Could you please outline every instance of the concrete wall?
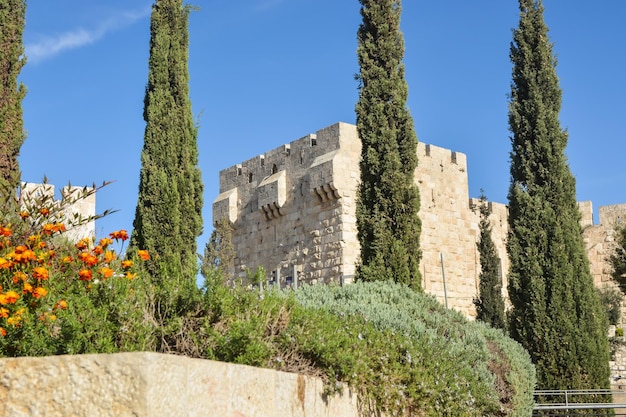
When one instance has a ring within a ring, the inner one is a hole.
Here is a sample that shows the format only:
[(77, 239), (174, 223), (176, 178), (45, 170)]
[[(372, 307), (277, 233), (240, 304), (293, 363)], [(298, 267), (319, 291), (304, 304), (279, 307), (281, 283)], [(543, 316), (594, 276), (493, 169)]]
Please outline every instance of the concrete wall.
[(131, 353), (0, 359), (0, 415), (15, 417), (35, 416), (40, 417), (64, 416), (85, 417), (154, 417), (161, 416), (192, 417), (208, 416), (231, 417), (267, 417), (271, 416), (290, 417), (348, 417), (367, 416), (359, 413), (356, 396), (345, 390), (344, 394), (326, 398), (322, 395), (323, 385), (320, 379), (270, 370), (179, 356), (137, 352)]

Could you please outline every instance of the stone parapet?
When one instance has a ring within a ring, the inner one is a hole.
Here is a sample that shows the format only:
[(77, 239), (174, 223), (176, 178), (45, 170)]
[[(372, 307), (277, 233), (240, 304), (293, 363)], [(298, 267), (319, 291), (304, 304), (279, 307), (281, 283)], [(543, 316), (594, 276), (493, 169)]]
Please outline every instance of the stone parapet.
[[(280, 280), (281, 287), (293, 281), (312, 283), (352, 283), (360, 257), (356, 223), (356, 203), (360, 173), (361, 145), (356, 126), (345, 123), (338, 123), (286, 144), (220, 172), (220, 194), (214, 202), (214, 222), (226, 215), (234, 226), (233, 241), (236, 253), (235, 268), (240, 277), (247, 270), (262, 266)], [(420, 142), (417, 146), (418, 166), (413, 176), (420, 192), (422, 230), (420, 234), (422, 286), (426, 292), (435, 296), (442, 302), (470, 317), (475, 316), (473, 300), (479, 293), (480, 258), (477, 248), (480, 216), (477, 208), (478, 200), (469, 196), (467, 157), (462, 153)], [(578, 204), (593, 276), (597, 285), (607, 286), (611, 278), (606, 258), (615, 247), (614, 228), (626, 218), (626, 204), (600, 207), (600, 225), (593, 225), (593, 207), (590, 201)], [(501, 265), (503, 296), (507, 298), (507, 274), (509, 267), (506, 243), (509, 230), (507, 205), (489, 201), (492, 236)]]
[(323, 383), (319, 379), (300, 375), (240, 365), (154, 353), (137, 352), (131, 353), (0, 359), (0, 415), (15, 417), (37, 416), (42, 417), (70, 416), (79, 417), (156, 417), (166, 416), (189, 417), (211, 416), (230, 417), (265, 417), (269, 416), (294, 417), (366, 417), (358, 412), (357, 397), (346, 388), (342, 394), (327, 397), (323, 395)]

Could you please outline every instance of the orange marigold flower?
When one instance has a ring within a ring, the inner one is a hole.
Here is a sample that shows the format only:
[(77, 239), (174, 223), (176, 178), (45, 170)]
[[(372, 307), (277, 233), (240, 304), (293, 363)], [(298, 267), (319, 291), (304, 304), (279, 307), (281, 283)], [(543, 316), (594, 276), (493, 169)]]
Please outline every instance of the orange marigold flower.
[(45, 224), (42, 228), (42, 234), (45, 235), (50, 235), (55, 231), (55, 227), (54, 224)]
[(40, 280), (44, 280), (48, 279), (49, 273), (47, 269), (43, 267), (35, 267), (32, 272), (33, 278)]
[(17, 315), (10, 317), (7, 320), (7, 324), (17, 327), (19, 327), (20, 326), (21, 316)]
[(111, 268), (106, 267), (102, 267), (98, 272), (105, 278), (108, 278), (112, 276), (114, 272)]
[(140, 258), (140, 259), (145, 260), (149, 260), (150, 258), (149, 254), (147, 250), (138, 250), (137, 253)]
[(62, 259), (62, 263), (69, 263), (73, 262), (74, 259), (70, 256), (66, 256)]
[(17, 302), (17, 301), (20, 297), (18, 293), (12, 290), (7, 292), (4, 295), (4, 299), (5, 303), (0, 302), (0, 304), (13, 304)]
[(0, 236), (9, 237), (12, 235), (12, 230), (8, 227), (0, 227)]
[(102, 238), (101, 240), (100, 238), (99, 244), (100, 246), (105, 247), (113, 243), (113, 240), (110, 238)]
[(53, 314), (48, 314), (47, 318), (48, 318), (49, 321), (55, 321), (57, 318), (57, 316)]
[(21, 211), (19, 214), (22, 219), (28, 218), (29, 217), (29, 213), (26, 211)]
[(26, 263), (32, 260), (36, 260), (37, 258), (33, 250), (27, 248), (26, 246), (20, 245), (15, 248), (14, 252), (7, 254), (7, 258), (12, 259), (17, 263)]
[(0, 309), (0, 318), (7, 318), (9, 315), (9, 310), (3, 307), (1, 308)]
[(103, 246), (97, 245), (99, 246), (95, 246), (92, 251), (93, 251), (94, 254), (99, 255), (103, 253), (104, 251), (102, 247)]
[(93, 278), (93, 274), (91, 270), (85, 269), (83, 269), (79, 271), (79, 280), (85, 281), (89, 281)]
[(23, 262), (26, 262), (30, 260), (33, 261), (37, 259), (35, 252), (33, 250), (27, 249), (22, 255)]
[(40, 209), (39, 212), (41, 214), (44, 216), (48, 216), (50, 214), (50, 210), (48, 208), (44, 207)]
[(27, 279), (27, 278), (26, 274), (20, 271), (16, 271), (13, 275), (12, 279), (14, 284), (18, 284), (21, 281), (26, 281)]
[(31, 293), (33, 292), (33, 288), (31, 284), (27, 282), (25, 282), (23, 288), (22, 293), (25, 294)]
[(54, 309), (62, 309), (64, 310), (68, 308), (68, 303), (64, 300), (59, 300), (55, 305)]
[(12, 268), (13, 264), (14, 263), (4, 258), (0, 258), (0, 269), (8, 269)]
[(89, 239), (87, 238), (83, 238), (75, 244), (75, 247), (80, 250), (85, 250), (89, 245)]
[(37, 248), (42, 249), (46, 247), (47, 246), (46, 242), (42, 241), (41, 241), (37, 244)]
[(0, 335), (4, 337), (5, 336), (7, 335), (7, 331), (4, 328), (0, 327)]
[(127, 269), (133, 266), (133, 261), (131, 260), (125, 260), (121, 262), (121, 264), (122, 268)]
[(118, 230), (120, 231), (115, 231), (109, 234), (109, 235), (111, 238), (124, 241), (128, 239), (129, 238), (128, 234), (126, 230)]
[(126, 272), (125, 277), (130, 280), (131, 280), (135, 279), (137, 275), (136, 273)]
[(98, 262), (98, 258), (93, 255), (87, 252), (82, 252), (78, 256), (80, 260), (84, 262), (87, 266), (93, 266), (97, 264)]
[(103, 258), (105, 263), (109, 263), (116, 259), (116, 253), (113, 251), (106, 251), (104, 254), (104, 258)]
[(48, 290), (42, 287), (36, 287), (32, 293), (33, 297), (37, 299), (44, 297), (48, 294)]

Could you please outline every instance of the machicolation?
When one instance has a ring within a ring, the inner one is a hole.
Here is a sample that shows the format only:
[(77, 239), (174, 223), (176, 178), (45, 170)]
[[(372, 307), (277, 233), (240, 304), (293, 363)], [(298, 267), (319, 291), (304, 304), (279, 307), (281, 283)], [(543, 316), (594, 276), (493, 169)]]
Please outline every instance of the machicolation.
[[(213, 222), (225, 217), (234, 225), (233, 242), (236, 254), (234, 275), (243, 276), (246, 270), (262, 266), (270, 273), (271, 284), (283, 286), (299, 283), (352, 283), (359, 256), (355, 211), (361, 145), (355, 125), (338, 123), (221, 171), (219, 194), (213, 204)], [(477, 293), (480, 264), (476, 243), (479, 233), (478, 199), (469, 197), (467, 160), (464, 154), (420, 142), (417, 149), (419, 162), (415, 175), (421, 198), (420, 217), (422, 221), (421, 247), (423, 252), (421, 264), (423, 288), (450, 306), (470, 316), (475, 316), (473, 300)], [(606, 258), (614, 246), (614, 229), (626, 215), (626, 204), (600, 207), (600, 225), (594, 225), (591, 202), (580, 203), (583, 232), (594, 279), (598, 286), (612, 285)], [(508, 229), (506, 205), (491, 201), (490, 206), (494, 240), (500, 260), (505, 291), (508, 266), (505, 244)]]

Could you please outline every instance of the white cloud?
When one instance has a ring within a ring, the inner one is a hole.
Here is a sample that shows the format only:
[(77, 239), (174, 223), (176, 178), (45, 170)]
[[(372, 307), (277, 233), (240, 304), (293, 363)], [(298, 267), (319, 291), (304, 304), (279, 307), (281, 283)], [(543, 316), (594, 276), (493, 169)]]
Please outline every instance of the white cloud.
[(128, 26), (150, 14), (151, 8), (149, 7), (139, 11), (129, 12), (121, 12), (114, 16), (102, 22), (96, 27), (92, 29), (84, 29), (80, 28), (57, 35), (46, 36), (35, 42), (25, 44), (25, 50), (29, 63), (37, 63), (57, 55), (67, 50), (74, 49), (95, 43), (110, 33)]

